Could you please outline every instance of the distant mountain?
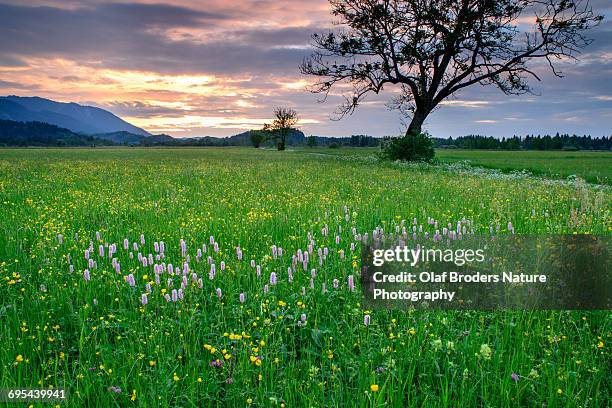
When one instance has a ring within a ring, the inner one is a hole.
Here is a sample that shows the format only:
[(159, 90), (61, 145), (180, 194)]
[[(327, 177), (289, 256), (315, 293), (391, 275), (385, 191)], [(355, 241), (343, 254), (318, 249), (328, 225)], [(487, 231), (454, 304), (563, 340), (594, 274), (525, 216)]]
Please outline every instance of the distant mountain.
[(90, 106), (85, 106), (74, 103), (62, 103), (38, 97), (0, 96), (0, 120), (8, 120), (26, 122), (36, 121), (52, 124), (69, 130), (73, 132), (92, 135), (104, 133), (123, 132), (144, 136), (152, 136), (148, 132), (131, 124), (103, 109)]
[(113, 145), (113, 142), (96, 138), (88, 135), (78, 134), (67, 129), (46, 123), (38, 122), (24, 122), (0, 120), (0, 146), (84, 146), (107, 145)]
[[(286, 137), (286, 144), (292, 146), (298, 145), (302, 145), (306, 143), (306, 138), (303, 132), (299, 130), (295, 129), (290, 129)], [(247, 131), (242, 133), (226, 138), (230, 145), (236, 145), (241, 146), (243, 145), (248, 146), (252, 146), (250, 131)], [(265, 144), (274, 145), (274, 141), (270, 139)]]
[(117, 144), (128, 145), (149, 145), (172, 142), (176, 139), (166, 134), (145, 136), (124, 131), (120, 131), (118, 132), (102, 133), (91, 135), (97, 138), (110, 141)]

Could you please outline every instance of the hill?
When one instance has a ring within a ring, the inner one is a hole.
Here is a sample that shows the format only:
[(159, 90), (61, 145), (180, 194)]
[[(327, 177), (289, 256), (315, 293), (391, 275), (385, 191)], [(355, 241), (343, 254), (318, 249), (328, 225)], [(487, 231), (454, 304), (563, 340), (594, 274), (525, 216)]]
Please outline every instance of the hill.
[(25, 122), (0, 120), (0, 146), (84, 146), (113, 145), (113, 142), (96, 138), (88, 135), (77, 134), (67, 129), (46, 123), (38, 122)]

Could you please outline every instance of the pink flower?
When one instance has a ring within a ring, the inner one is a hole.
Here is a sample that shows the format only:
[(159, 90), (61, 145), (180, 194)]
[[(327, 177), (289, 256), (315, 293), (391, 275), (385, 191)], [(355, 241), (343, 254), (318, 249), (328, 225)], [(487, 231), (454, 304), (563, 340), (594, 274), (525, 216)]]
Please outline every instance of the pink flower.
[(371, 315), (368, 314), (364, 315), (364, 324), (365, 326), (369, 326), (370, 324), (370, 316)]
[(518, 382), (520, 378), (518, 374), (514, 373), (511, 374), (511, 379), (516, 382)]
[(83, 274), (85, 282), (89, 282), (91, 278), (90, 277), (90, 273), (88, 269), (85, 269)]
[(354, 279), (353, 275), (349, 275), (347, 279), (349, 290), (353, 292), (354, 290), (355, 292), (355, 286)]
[(246, 297), (244, 293), (240, 293), (239, 298), (240, 303), (245, 303)]
[(141, 302), (143, 306), (147, 305), (148, 301), (147, 296), (146, 294), (142, 294), (141, 297)]
[(277, 283), (277, 277), (274, 271), (270, 275), (270, 284), (272, 285), (276, 285)]

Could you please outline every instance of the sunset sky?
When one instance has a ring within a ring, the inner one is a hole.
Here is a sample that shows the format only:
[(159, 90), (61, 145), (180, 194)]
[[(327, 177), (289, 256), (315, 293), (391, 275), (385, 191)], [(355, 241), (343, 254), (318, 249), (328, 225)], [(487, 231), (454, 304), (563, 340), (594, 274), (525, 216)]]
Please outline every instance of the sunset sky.
[[(309, 52), (310, 34), (330, 28), (332, 20), (327, 0), (249, 0), (231, 1), (225, 0), (152, 2), (142, 1), (6, 1), (0, 0), (0, 95), (40, 96), (59, 101), (87, 104), (107, 109), (128, 121), (153, 133), (166, 133), (177, 137), (196, 136), (224, 136), (259, 127), (270, 120), (274, 106), (291, 106), (300, 113), (301, 128), (307, 135), (344, 136), (353, 134), (396, 135), (404, 129), (398, 113), (389, 111), (384, 104), (395, 90), (369, 99), (352, 116), (339, 121), (330, 120), (339, 101), (338, 95), (333, 95), (324, 103), (317, 103), (319, 97), (304, 90), (309, 78), (301, 76), (297, 67)], [(612, 134), (612, 0), (591, 1), (596, 12), (607, 16), (603, 24), (588, 35), (596, 40), (583, 54), (580, 62), (562, 65), (564, 80), (545, 73), (542, 83), (533, 83), (537, 95), (506, 97), (494, 88), (472, 87), (455, 96), (431, 116), (425, 126), (434, 136), (443, 137), (475, 133), (497, 136), (518, 134), (567, 132), (599, 136)], [(543, 64), (535, 64), (536, 72), (546, 72)]]

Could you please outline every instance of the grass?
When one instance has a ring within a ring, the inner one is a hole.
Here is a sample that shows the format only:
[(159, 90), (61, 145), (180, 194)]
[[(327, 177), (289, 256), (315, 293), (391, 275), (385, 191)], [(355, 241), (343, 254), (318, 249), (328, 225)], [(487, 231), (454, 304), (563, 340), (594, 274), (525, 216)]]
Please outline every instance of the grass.
[(582, 151), (574, 152), (552, 151), (499, 151), (438, 149), (436, 153), (438, 158), (444, 162), (468, 161), (472, 165), (509, 171), (519, 171), (524, 169), (536, 175), (557, 178), (566, 178), (572, 175), (576, 175), (592, 183), (605, 184), (612, 184), (612, 152), (592, 152)]
[[(213, 148), (209, 149), (44, 149), (0, 150), (0, 384), (4, 387), (64, 387), (71, 392), (64, 406), (381, 406), (575, 406), (592, 407), (609, 405), (611, 320), (610, 312), (416, 312), (362, 311), (359, 287), (354, 293), (346, 286), (349, 275), (358, 277), (360, 249), (353, 236), (381, 227), (392, 231), (403, 222), (425, 224), (429, 216), (444, 224), (469, 219), (478, 233), (499, 226), (503, 234), (511, 220), (517, 233), (611, 233), (610, 191), (583, 184), (551, 183), (528, 177), (519, 180), (455, 173), (423, 167), (405, 168), (300, 151), (284, 152)], [(307, 272), (299, 262), (290, 283), (287, 269), (298, 249), (304, 251), (312, 244)], [(165, 267), (162, 272), (138, 259), (138, 253)], [(183, 298), (172, 301), (172, 291), (182, 287)], [(167, 272), (168, 263), (179, 268), (178, 276)], [(325, 260), (316, 253), (326, 247), (329, 252)], [(371, 315), (371, 325), (364, 326), (364, 314)], [(181, 282), (188, 255), (186, 283)], [(146, 306), (141, 302), (150, 284)], [(317, 269), (311, 288), (311, 268)], [(107, 256), (113, 243), (118, 252)]]

